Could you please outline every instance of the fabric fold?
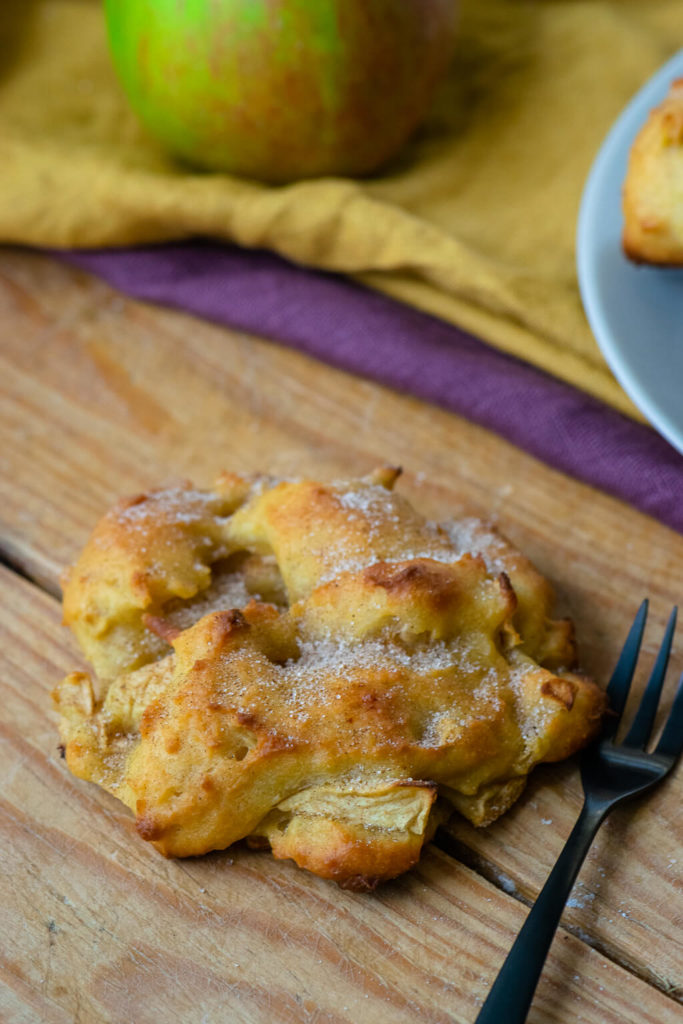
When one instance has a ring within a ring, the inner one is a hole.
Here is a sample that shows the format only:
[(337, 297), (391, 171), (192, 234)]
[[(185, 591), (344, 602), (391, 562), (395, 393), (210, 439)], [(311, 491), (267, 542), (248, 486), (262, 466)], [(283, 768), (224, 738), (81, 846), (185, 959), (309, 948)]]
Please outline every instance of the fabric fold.
[(129, 296), (191, 312), (201, 317), (277, 341), (341, 369), (358, 374), (439, 405), (493, 431), (545, 463), (629, 503), (683, 533), (683, 458), (650, 427), (632, 420), (589, 395), (524, 362), (503, 353), (455, 327), (338, 276), (302, 269), (270, 253), (208, 243), (195, 243), (96, 251), (65, 252), (56, 254), (66, 262), (95, 274)]
[(545, 0), (462, 0), (457, 51), (452, 68), (423, 127), (399, 158), (377, 175), (363, 180), (321, 179), (275, 188), (217, 173), (199, 173), (173, 160), (147, 135), (130, 110), (110, 63), (100, 0), (4, 0), (0, 8), (0, 241), (37, 246), (70, 247), (123, 246), (202, 236), (270, 250), (304, 266), (351, 275), (375, 289), (473, 332), (497, 347), (571, 383), (636, 418), (641, 417), (605, 365), (583, 313), (574, 268), (574, 231), (582, 188), (596, 152), (615, 117), (643, 82), (683, 43), (683, 25), (677, 0), (625, 5), (603, 0), (568, 5)]

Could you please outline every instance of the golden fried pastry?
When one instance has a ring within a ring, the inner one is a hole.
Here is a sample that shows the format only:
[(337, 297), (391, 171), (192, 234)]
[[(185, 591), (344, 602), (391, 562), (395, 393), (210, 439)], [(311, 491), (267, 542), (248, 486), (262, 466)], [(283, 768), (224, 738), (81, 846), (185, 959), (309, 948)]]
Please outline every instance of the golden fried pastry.
[(576, 658), (570, 624), (551, 620), (553, 591), (527, 560), (481, 521), (469, 520), (438, 525), (427, 521), (393, 487), (398, 471), (382, 469), (368, 479), (330, 484), (223, 476), (210, 493), (186, 487), (154, 492), (120, 504), (102, 519), (64, 583), (65, 617), (102, 679), (98, 698), (88, 675), (74, 672), (55, 689), (68, 767), (75, 775), (102, 785), (135, 811), (137, 832), (167, 856), (195, 856), (246, 839), (348, 888), (367, 889), (408, 869), (452, 805), (476, 825), (489, 824), (517, 798), (533, 765), (569, 756), (595, 733), (603, 707), (603, 695), (593, 683), (570, 670)]
[(624, 218), (623, 247), (626, 255), (635, 261), (659, 264), (683, 265), (683, 78), (674, 81), (665, 100), (652, 111), (632, 146), (623, 193), (623, 208)]

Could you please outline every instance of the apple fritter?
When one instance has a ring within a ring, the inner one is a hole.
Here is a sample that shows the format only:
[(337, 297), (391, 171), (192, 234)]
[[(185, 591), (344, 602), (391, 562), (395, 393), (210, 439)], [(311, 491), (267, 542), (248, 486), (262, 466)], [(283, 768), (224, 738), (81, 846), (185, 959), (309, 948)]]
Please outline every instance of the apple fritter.
[(68, 766), (75, 775), (105, 787), (135, 812), (137, 832), (167, 856), (195, 856), (246, 839), (346, 887), (365, 890), (412, 867), (433, 831), (453, 807), (478, 826), (494, 821), (519, 795), (533, 765), (566, 757), (587, 742), (598, 726), (605, 699), (594, 683), (572, 670), (577, 657), (570, 623), (552, 620), (553, 590), (526, 558), (480, 520), (430, 523), (392, 489), (398, 471), (380, 470), (368, 479), (331, 483), (222, 476), (211, 493), (184, 487), (152, 492), (120, 505), (101, 520), (77, 563), (65, 577), (65, 616), (100, 677), (99, 694), (85, 673), (70, 674), (55, 690)]
[(683, 265), (683, 78), (672, 83), (669, 93), (663, 102), (652, 111), (632, 146), (623, 193), (624, 229), (623, 234), (623, 249), (633, 261), (665, 265)]

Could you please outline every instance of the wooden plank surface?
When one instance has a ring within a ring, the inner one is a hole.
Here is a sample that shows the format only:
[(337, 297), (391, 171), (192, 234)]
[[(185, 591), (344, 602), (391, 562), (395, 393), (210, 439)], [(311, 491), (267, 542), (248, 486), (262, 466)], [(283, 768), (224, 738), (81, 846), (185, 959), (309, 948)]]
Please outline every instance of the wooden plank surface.
[[(56, 601), (6, 569), (0, 569), (0, 617), (4, 708), (0, 765), (4, 783), (0, 807), (4, 868), (0, 876), (0, 928), (6, 945), (0, 968), (2, 1021), (107, 1021), (146, 1024), (227, 1020), (255, 1024), (427, 1022), (433, 1024), (473, 1020), (496, 968), (524, 918), (524, 906), (475, 873), (432, 847), (417, 869), (371, 896), (346, 893), (294, 866), (242, 848), (185, 861), (167, 861), (136, 838), (128, 811), (107, 794), (70, 776), (57, 752), (54, 717), (48, 699), (50, 685), (74, 663)], [(680, 1009), (669, 999), (564, 931), (555, 942), (530, 1020), (550, 1024), (674, 1023)]]
[[(551, 471), (494, 436), (445, 412), (338, 372), (282, 348), (179, 315), (124, 300), (102, 284), (42, 257), (7, 251), (0, 262), (2, 410), (0, 416), (1, 473), (0, 535), (6, 559), (55, 594), (59, 569), (74, 557), (98, 515), (119, 495), (180, 476), (207, 484), (220, 468), (328, 475), (359, 474), (382, 462), (402, 463), (406, 471), (403, 489), (426, 513), (437, 518), (470, 513), (490, 515), (557, 585), (561, 607), (576, 619), (586, 669), (604, 680), (640, 598), (649, 593), (654, 605), (646, 652), (651, 656), (670, 604), (679, 597), (683, 570), (683, 539), (622, 504)], [(643, 992), (669, 1010), (683, 991), (680, 774), (673, 780), (630, 811), (614, 815), (602, 829), (565, 916), (583, 958), (589, 943), (645, 981)], [(417, 873), (380, 894), (373, 907), (388, 900), (400, 916), (413, 913), (417, 880), (430, 872), (438, 891), (454, 871), (477, 890), (466, 912), (477, 919), (489, 913), (488, 899), (505, 908), (501, 921), (519, 920), (524, 909), (504, 889), (523, 900), (533, 898), (568, 833), (578, 808), (579, 791), (573, 767), (541, 769), (520, 804), (488, 830), (473, 830), (463, 822), (454, 824), (455, 850), (470, 869), (433, 850)], [(108, 859), (97, 860), (112, 822), (123, 832), (115, 854), (156, 878), (159, 858), (130, 837), (127, 812), (104, 794), (97, 795), (62, 772), (58, 786), (89, 791), (72, 824), (95, 808), (104, 818), (86, 821), (85, 855), (98, 863), (91, 885), (106, 885)], [(485, 991), (508, 940), (502, 936), (461, 984), (461, 1000)], [(310, 885), (336, 923), (339, 909), (366, 905), (295, 871), (298, 901)], [(298, 1002), (282, 1020), (333, 1020), (321, 986), (304, 1015)], [(453, 933), (445, 926), (441, 940), (460, 958), (471, 938), (461, 922)], [(242, 851), (240, 861), (259, 879), (264, 861)], [(292, 971), (278, 946), (274, 977)], [(365, 1015), (338, 1019), (384, 1021), (378, 1004)], [(443, 1003), (429, 1003), (427, 982), (420, 1012), (436, 1013)], [(66, 637), (60, 641), (59, 670), (75, 666), (75, 651), (62, 665)], [(472, 1020), (477, 1011), (462, 1002), (455, 1019)], [(415, 983), (399, 971), (395, 983), (404, 994)], [(50, 828), (51, 797), (37, 833)], [(190, 862), (171, 868), (163, 861), (163, 871), (187, 872)], [(260, 1019), (238, 997), (247, 1021)], [(34, 792), (26, 779), (22, 799)]]

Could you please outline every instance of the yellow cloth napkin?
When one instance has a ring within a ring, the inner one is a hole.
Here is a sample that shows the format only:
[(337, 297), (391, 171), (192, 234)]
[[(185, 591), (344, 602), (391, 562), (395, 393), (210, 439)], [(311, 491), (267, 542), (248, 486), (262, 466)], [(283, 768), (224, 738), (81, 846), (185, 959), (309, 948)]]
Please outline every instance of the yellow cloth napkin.
[(0, 241), (62, 247), (112, 246), (206, 235), (274, 250), (302, 264), (348, 273), (368, 285), (464, 327), (492, 343), (571, 382), (633, 415), (638, 415), (604, 363), (583, 314), (575, 274), (574, 235), (581, 192), (593, 158), (609, 126), (633, 93), (683, 42), (683, 8), (680, 0), (576, 0), (463, 0), (459, 44), (452, 70), (424, 127), (393, 167), (369, 180), (321, 179), (274, 188), (220, 174), (193, 173), (172, 160), (150, 139), (129, 110), (110, 63), (99, 0), (0, 0)]

